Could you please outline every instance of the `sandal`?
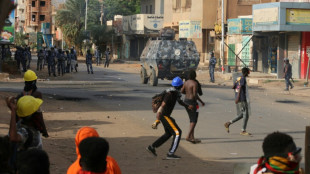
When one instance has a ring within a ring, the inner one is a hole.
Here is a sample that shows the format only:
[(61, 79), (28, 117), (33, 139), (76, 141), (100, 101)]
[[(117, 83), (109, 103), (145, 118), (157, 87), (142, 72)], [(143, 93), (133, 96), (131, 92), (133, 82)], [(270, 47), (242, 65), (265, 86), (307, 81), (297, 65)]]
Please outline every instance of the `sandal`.
[(195, 143), (198, 144), (196, 143), (201, 143), (201, 140), (199, 139), (194, 139)]
[(191, 144), (196, 144), (196, 141), (194, 139), (190, 139), (186, 138), (186, 141), (193, 143)]

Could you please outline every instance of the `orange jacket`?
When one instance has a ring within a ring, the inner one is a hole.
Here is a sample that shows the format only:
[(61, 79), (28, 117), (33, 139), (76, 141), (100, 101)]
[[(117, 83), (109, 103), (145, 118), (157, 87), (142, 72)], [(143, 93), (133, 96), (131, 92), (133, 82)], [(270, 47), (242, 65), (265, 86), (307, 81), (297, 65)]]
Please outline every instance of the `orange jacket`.
[[(68, 168), (67, 173), (68, 174), (79, 174), (79, 171), (83, 170), (79, 164), (80, 158), (81, 158), (78, 147), (80, 142), (84, 139), (90, 137), (99, 137), (99, 135), (96, 130), (90, 127), (83, 127), (78, 130), (78, 131), (75, 138), (76, 149), (77, 157), (76, 161)], [(104, 174), (121, 174), (121, 171), (117, 163), (111, 156), (107, 156), (106, 160), (107, 162), (107, 168)]]

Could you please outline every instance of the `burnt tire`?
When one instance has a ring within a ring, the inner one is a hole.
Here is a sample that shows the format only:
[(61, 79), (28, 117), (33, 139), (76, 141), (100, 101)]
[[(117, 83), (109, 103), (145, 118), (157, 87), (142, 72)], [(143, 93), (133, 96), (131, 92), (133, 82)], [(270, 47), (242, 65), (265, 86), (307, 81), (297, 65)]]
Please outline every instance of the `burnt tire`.
[(151, 71), (149, 82), (151, 86), (157, 86), (158, 82), (158, 79), (156, 75), (156, 72), (153, 68)]
[(148, 80), (147, 73), (145, 68), (141, 67), (140, 73), (141, 83), (143, 84), (147, 84)]

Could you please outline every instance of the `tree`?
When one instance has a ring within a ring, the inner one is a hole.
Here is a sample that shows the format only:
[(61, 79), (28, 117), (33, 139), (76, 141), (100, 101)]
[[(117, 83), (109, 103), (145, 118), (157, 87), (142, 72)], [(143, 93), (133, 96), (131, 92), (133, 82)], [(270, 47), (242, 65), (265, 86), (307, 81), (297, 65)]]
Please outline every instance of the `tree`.
[(121, 15), (126, 16), (140, 13), (140, 0), (105, 0), (103, 4), (104, 6), (105, 19), (107, 20), (111, 20), (113, 19), (115, 15)]
[(26, 37), (26, 35), (25, 35), (21, 32), (16, 32), (15, 35), (15, 44), (18, 46), (22, 46), (26, 45), (25, 41)]
[[(67, 0), (65, 4), (64, 8), (61, 9), (57, 11), (56, 19), (56, 23), (61, 29), (65, 38), (66, 42), (70, 45), (74, 45), (79, 48), (81, 47), (83, 40), (87, 38), (86, 34), (84, 30), (85, 24), (85, 15), (86, 5), (85, 0)], [(98, 0), (88, 0), (88, 6), (87, 23), (87, 27), (90, 26), (98, 25), (100, 23), (99, 19), (100, 15), (100, 4)]]

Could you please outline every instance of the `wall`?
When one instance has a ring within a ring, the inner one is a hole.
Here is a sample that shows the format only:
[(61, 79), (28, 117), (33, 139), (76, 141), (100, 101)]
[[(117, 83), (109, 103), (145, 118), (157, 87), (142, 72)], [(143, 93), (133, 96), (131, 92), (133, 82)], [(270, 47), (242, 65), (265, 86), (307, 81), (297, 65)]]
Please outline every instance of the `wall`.
[(202, 28), (211, 29), (215, 28), (214, 27), (214, 23), (216, 20), (217, 13), (217, 9), (213, 7), (217, 7), (218, 1), (219, 0), (205, 0), (207, 1), (203, 1), (203, 15)]
[[(155, 0), (141, 0), (141, 14), (155, 14)], [(152, 5), (152, 9), (150, 12), (150, 8)]]
[[(173, 27), (178, 27), (179, 23), (179, 21), (184, 20), (199, 20), (203, 21), (203, 0), (192, 0), (191, 7), (192, 8), (179, 8), (173, 9), (174, 5), (173, 3), (177, 1), (177, 0), (174, 1), (170, 0), (165, 0), (164, 3), (165, 3), (164, 14), (164, 27), (170, 27), (175, 26)], [(182, 1), (186, 1), (184, 0), (179, 0)]]
[[(310, 49), (310, 32), (302, 32), (302, 38), (301, 55), (301, 72), (300, 72), (302, 80), (303, 79), (305, 79), (307, 74), (307, 73), (308, 64), (310, 53), (308, 57), (307, 52), (307, 47), (308, 49), (308, 53)], [(308, 79), (310, 79), (310, 72), (309, 70)]]

